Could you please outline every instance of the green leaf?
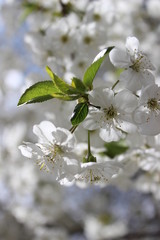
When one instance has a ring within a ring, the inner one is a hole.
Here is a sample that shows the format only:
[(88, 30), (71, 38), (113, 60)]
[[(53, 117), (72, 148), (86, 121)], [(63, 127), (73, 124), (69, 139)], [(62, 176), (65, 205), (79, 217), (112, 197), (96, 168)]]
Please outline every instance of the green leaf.
[(63, 80), (60, 78), (54, 73), (53, 73), (51, 69), (47, 66), (46, 69), (47, 72), (51, 78), (53, 82), (59, 91), (60, 93), (72, 95), (72, 94), (75, 95), (79, 94), (82, 92), (78, 90), (78, 89), (71, 86)]
[(72, 87), (76, 88), (77, 90), (81, 92), (85, 92), (86, 91), (86, 87), (85, 86), (81, 80), (75, 77), (72, 78), (72, 84), (71, 82)]
[[(44, 96), (36, 97), (31, 100), (25, 103), (27, 104), (38, 103), (46, 101), (54, 98), (54, 97), (50, 95), (46, 95)], [(22, 105), (20, 104), (18, 103), (18, 105)]]
[(86, 117), (88, 113), (88, 106), (86, 102), (82, 103), (78, 103), (75, 108), (73, 114), (72, 118), (71, 116), (71, 121), (72, 125), (77, 125), (83, 121)]
[(58, 92), (54, 85), (52, 81), (41, 81), (43, 82), (39, 82), (33, 85), (27, 89), (26, 90), (22, 95), (18, 103), (18, 106), (23, 104), (26, 103), (31, 103), (42, 102), (50, 99), (54, 97), (54, 93)]
[(128, 146), (126, 144), (124, 140), (119, 140), (121, 141), (115, 142), (115, 141), (107, 143), (105, 143), (106, 151), (102, 153), (105, 155), (109, 156), (110, 158), (114, 158), (114, 157), (123, 153), (127, 151), (128, 150)]
[(53, 94), (55, 98), (66, 101), (71, 101), (79, 99), (81, 97), (78, 95), (69, 95), (61, 93), (55, 93)]
[(46, 66), (46, 71), (52, 80), (54, 80), (54, 75), (52, 71), (49, 66)]
[(115, 47), (112, 46), (110, 47), (109, 47), (101, 51), (95, 58), (93, 62), (88, 68), (84, 74), (83, 78), (83, 82), (88, 89), (91, 90), (92, 88), (92, 84), (97, 72), (99, 69), (106, 56), (107, 55), (108, 55), (110, 51)]

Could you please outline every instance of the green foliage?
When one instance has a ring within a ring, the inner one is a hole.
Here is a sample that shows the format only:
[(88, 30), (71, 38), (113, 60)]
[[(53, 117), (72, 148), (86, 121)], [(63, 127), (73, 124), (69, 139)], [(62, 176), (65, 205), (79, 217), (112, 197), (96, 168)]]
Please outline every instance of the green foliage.
[(118, 155), (125, 153), (128, 149), (129, 147), (126, 145), (124, 140), (119, 140), (121, 141), (115, 142), (115, 141), (107, 143), (105, 143), (106, 151), (102, 153), (104, 154), (111, 158), (113, 158)]
[(75, 100), (79, 98), (81, 96), (77, 95), (73, 95), (65, 94), (59, 91), (59, 90), (52, 81), (41, 81), (43, 82), (39, 82), (33, 85), (27, 89), (26, 90), (22, 95), (18, 103), (18, 107), (19, 106), (26, 103), (28, 104), (31, 103), (36, 103), (45, 101), (49, 100), (53, 98), (57, 98), (62, 100), (69, 101)]
[(73, 114), (72, 118), (71, 116), (71, 121), (72, 125), (77, 125), (81, 123), (86, 117), (88, 113), (88, 104), (85, 102), (81, 103), (78, 103), (75, 108)]
[[(104, 53), (103, 53), (101, 52), (98, 54), (95, 59), (96, 59), (87, 69), (85, 73), (84, 72), (83, 81), (84, 85), (90, 90), (92, 89), (92, 84), (97, 72), (99, 69), (101, 65), (105, 58), (114, 47), (112, 46), (113, 47), (108, 47)], [(102, 53), (102, 57), (101, 54), (101, 53)]]
[(85, 92), (86, 91), (86, 87), (81, 80), (75, 77), (72, 78), (72, 84), (71, 82), (72, 87), (76, 88), (77, 89), (81, 92)]
[[(80, 94), (82, 94), (82, 91), (78, 89), (80, 88), (76, 87), (78, 88), (71, 86), (63, 80), (60, 78), (54, 73), (53, 73), (51, 69), (47, 66), (46, 69), (47, 72), (51, 78), (54, 84), (57, 88), (57, 89), (59, 92), (60, 93), (71, 95), (78, 95), (76, 96), (81, 97)], [(83, 92), (84, 94), (84, 91)]]
[(25, 103), (29, 103), (42, 102), (50, 99), (54, 97), (55, 88), (52, 81), (41, 81), (43, 82), (39, 82), (33, 85), (27, 89), (26, 90), (22, 95), (18, 103), (18, 106), (23, 104)]
[(83, 81), (75, 77), (72, 80), (72, 81), (71, 85), (67, 83), (62, 79), (52, 72), (52, 71), (47, 65), (46, 70), (52, 81), (46, 80), (48, 81), (39, 82), (33, 85), (27, 89), (26, 90), (22, 95), (18, 103), (18, 106), (27, 103), (27, 104), (32, 103), (42, 102), (53, 98), (57, 98), (62, 100), (69, 101), (77, 100), (78, 98), (79, 104), (75, 107), (73, 115), (71, 119), (72, 125), (77, 125), (84, 120), (88, 113), (88, 105), (86, 101), (87, 101), (88, 97), (87, 91), (91, 89), (92, 89), (92, 83), (98, 70), (100, 67), (105, 57), (113, 48), (114, 47), (110, 47), (105, 50), (97, 55), (93, 63), (89, 67), (86, 71), (83, 78)]

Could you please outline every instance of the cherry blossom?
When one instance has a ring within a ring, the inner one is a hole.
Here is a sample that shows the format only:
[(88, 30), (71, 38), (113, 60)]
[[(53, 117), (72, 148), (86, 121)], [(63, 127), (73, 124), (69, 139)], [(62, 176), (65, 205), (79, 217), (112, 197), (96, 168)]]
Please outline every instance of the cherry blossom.
[(78, 161), (76, 161), (74, 157), (75, 157), (72, 151), (74, 147), (75, 143), (75, 139), (73, 135), (66, 129), (62, 128), (56, 128), (51, 122), (47, 121), (43, 121), (38, 125), (34, 125), (33, 130), (34, 134), (36, 134), (38, 138), (39, 142), (35, 144), (31, 143), (24, 143), (24, 145), (19, 146), (19, 148), (24, 156), (28, 158), (31, 158), (36, 161), (36, 162), (40, 167), (40, 169), (44, 169), (54, 174), (56, 179), (57, 180), (64, 177), (63, 176), (64, 172), (67, 176), (67, 168), (70, 174), (74, 169), (78, 170)]
[(133, 114), (134, 120), (138, 127), (141, 134), (153, 136), (159, 134), (160, 132), (160, 87), (157, 86), (159, 85), (153, 84), (152, 85), (148, 85), (148, 86), (142, 89), (142, 92), (139, 101), (139, 105), (135, 110)]
[(123, 137), (123, 131), (126, 132), (131, 132), (135, 130), (136, 129), (132, 122), (132, 120), (130, 117), (132, 111), (136, 108), (137, 104), (137, 99), (131, 92), (127, 90), (123, 90), (115, 95), (114, 91), (108, 88), (102, 89), (104, 88), (97, 88), (93, 90), (92, 90), (89, 95), (89, 99), (90, 103), (94, 105), (96, 107), (92, 107), (88, 116), (85, 120), (83, 124), (83, 126), (87, 129), (91, 130), (100, 129), (99, 135), (104, 141), (108, 142), (112, 141), (116, 141)]
[(112, 63), (115, 67), (123, 68), (126, 70), (121, 73), (120, 77), (120, 81), (124, 82), (126, 87), (130, 90), (134, 92), (135, 92), (143, 87), (141, 86), (146, 86), (149, 84), (154, 83), (154, 77), (152, 73), (148, 70), (155, 70), (155, 68), (148, 58), (139, 50), (139, 42), (137, 38), (135, 37), (128, 37), (126, 41), (126, 50), (123, 50), (118, 48), (114, 48), (110, 53), (110, 59)]
[(81, 164), (81, 169), (79, 173), (75, 175), (75, 180), (78, 185), (82, 186), (86, 184), (97, 184), (104, 185), (108, 183), (108, 182), (112, 177), (114, 175), (118, 173), (120, 169), (120, 164), (115, 161), (103, 161), (105, 162), (98, 163), (90, 162)]

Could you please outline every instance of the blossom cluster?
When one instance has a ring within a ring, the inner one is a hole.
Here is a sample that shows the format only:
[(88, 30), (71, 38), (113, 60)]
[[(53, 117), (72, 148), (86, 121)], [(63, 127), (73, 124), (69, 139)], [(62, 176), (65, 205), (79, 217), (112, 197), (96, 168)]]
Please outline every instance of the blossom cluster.
[[(89, 239), (93, 240), (119, 237), (131, 233), (146, 231), (146, 238), (155, 235), (159, 236), (158, 209), (160, 196), (159, 159), (160, 140), (159, 135), (154, 136), (144, 135), (158, 132), (156, 126), (152, 123), (143, 129), (144, 122), (152, 117), (158, 123), (158, 115), (155, 119), (155, 111), (151, 112), (146, 104), (142, 112), (143, 106), (139, 107), (142, 103), (142, 90), (140, 86), (146, 83), (137, 78), (138, 90), (131, 88), (137, 86), (129, 86), (128, 78), (118, 75), (122, 71), (114, 68), (111, 64), (104, 63), (94, 81), (94, 87), (88, 96), (90, 101), (94, 101), (95, 91), (99, 91), (97, 87), (103, 88), (112, 94), (120, 94), (121, 90), (128, 92), (130, 97), (137, 98), (137, 103), (128, 111), (125, 106), (125, 119), (123, 119), (122, 108), (117, 102), (113, 105), (118, 109), (118, 117), (106, 123), (111, 129), (121, 140), (106, 142), (99, 136), (100, 132), (107, 132), (107, 129), (102, 129), (99, 125), (103, 126), (99, 118), (98, 128), (90, 131), (92, 160), (97, 162), (86, 163), (87, 155), (87, 134), (85, 128), (85, 123), (80, 124), (72, 135), (68, 130), (71, 126), (69, 119), (74, 108), (75, 102), (66, 102), (55, 99), (42, 104), (27, 105), (17, 108), (17, 101), (24, 90), (31, 85), (48, 78), (44, 70), (45, 64), (69, 83), (72, 76), (82, 77), (83, 73), (92, 61), (93, 57), (104, 47), (113, 45), (123, 49), (124, 43), (127, 36), (135, 36), (141, 41), (141, 48), (156, 67), (154, 73), (156, 86), (160, 84), (159, 40), (160, 28), (160, 0), (154, 0), (93, 0), (37, 0), (1, 0), (0, 5), (0, 31), (1, 35), (0, 46), (1, 53), (0, 58), (1, 63), (0, 100), (1, 111), (0, 118), (0, 143), (1, 147), (0, 170), (0, 205), (2, 218), (0, 220), (0, 234), (5, 239), (22, 239), (26, 238), (39, 240), (44, 239)], [(53, 144), (64, 145), (63, 141), (57, 141), (55, 127), (50, 128), (53, 123), (64, 132), (68, 133), (67, 141), (74, 143), (72, 149), (66, 142), (65, 154), (59, 157), (56, 149), (55, 169), (49, 161), (49, 156), (54, 155)], [(86, 178), (91, 176), (91, 171), (86, 172), (91, 167), (98, 181), (98, 175), (104, 175), (101, 181), (106, 187), (102, 189), (95, 187), (80, 189), (75, 186), (64, 188), (57, 184), (56, 178), (63, 184), (74, 182), (85, 184)], [(35, 128), (42, 128), (42, 124), (34, 126), (34, 136), (31, 129), (35, 123), (39, 123), (45, 119), (51, 123), (45, 121), (44, 134), (46, 134), (48, 125), (52, 132), (46, 136), (51, 135), (45, 148), (42, 140)], [(47, 174), (43, 172), (29, 160), (22, 156), (17, 147), (24, 141), (38, 144), (24, 143), (23, 154), (29, 158), (34, 159), (41, 169), (45, 169), (55, 174)], [(89, 110), (92, 118), (92, 111), (104, 112), (100, 102), (99, 109), (90, 105)], [(127, 57), (127, 64), (123, 67), (133, 70), (130, 66), (134, 58)], [(132, 121), (127, 117), (136, 104), (133, 116)], [(152, 75), (148, 85), (148, 92), (151, 81), (155, 87)], [(101, 172), (101, 165), (106, 162), (105, 169)], [(58, 157), (63, 164), (58, 168)], [(117, 80), (122, 80), (112, 89)], [(117, 187), (107, 187), (108, 183)], [(23, 235), (24, 227), (28, 229)], [(140, 235), (134, 236), (137, 240)], [(116, 129), (121, 125), (121, 130)], [(93, 129), (93, 117), (91, 123)], [(127, 123), (129, 127), (124, 129)], [(74, 140), (70, 141), (70, 135)]]
[[(76, 156), (76, 151), (74, 131), (79, 125), (77, 121), (76, 128), (73, 126), (70, 131), (64, 128), (55, 127), (50, 121), (44, 121), (39, 124), (34, 126), (33, 131), (38, 137), (39, 141), (36, 145), (30, 143), (26, 143), (19, 147), (23, 155), (29, 158), (33, 158), (40, 165), (40, 169), (45, 169), (53, 174), (55, 179), (62, 184), (81, 183), (96, 183), (104, 185), (112, 178), (117, 178), (124, 171), (124, 167), (117, 158), (111, 160), (107, 156), (98, 154), (95, 157), (94, 149), (92, 153), (90, 142), (90, 131), (98, 130), (99, 137), (105, 142), (115, 142), (126, 138), (131, 134), (137, 133), (147, 136), (154, 136), (160, 134), (160, 127), (159, 123), (160, 117), (160, 87), (155, 83), (154, 76), (152, 72), (155, 68), (146, 55), (140, 51), (139, 42), (136, 37), (128, 37), (124, 49), (120, 49), (117, 47), (110, 49), (109, 58), (114, 66), (124, 69), (120, 74), (119, 78), (115, 84), (111, 87), (96, 87), (88, 91), (87, 103), (89, 107), (89, 112), (81, 122), (82, 127), (87, 130), (89, 135), (88, 144), (88, 153), (86, 157), (81, 150), (81, 154)], [(95, 58), (91, 67), (93, 68), (94, 64), (104, 57), (106, 51), (102, 50)], [(144, 149), (145, 152), (139, 153), (142, 159), (147, 150)], [(30, 89), (28, 89), (22, 96), (20, 102)], [(139, 162), (140, 167), (146, 164)], [(52, 72), (49, 73), (52, 78)], [(59, 80), (63, 85), (62, 80)]]

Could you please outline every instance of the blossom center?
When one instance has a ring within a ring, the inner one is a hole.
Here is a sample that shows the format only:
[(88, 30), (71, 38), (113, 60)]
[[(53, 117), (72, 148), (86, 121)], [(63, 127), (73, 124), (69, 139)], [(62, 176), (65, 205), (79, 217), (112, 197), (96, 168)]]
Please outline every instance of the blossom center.
[(63, 43), (67, 43), (69, 39), (68, 36), (69, 35), (64, 34), (66, 35), (62, 35), (61, 38), (61, 42)]
[(61, 146), (57, 144), (53, 144), (55, 145), (52, 145), (50, 149), (50, 153), (47, 155), (46, 156), (48, 160), (49, 161), (54, 162), (56, 160), (57, 156), (59, 156), (63, 154), (64, 152)]
[(55, 144), (54, 146), (54, 150), (53, 153), (55, 157), (58, 153), (60, 155), (65, 152), (63, 151), (61, 146), (57, 144)]
[(85, 44), (89, 45), (92, 41), (92, 38), (89, 36), (85, 36), (83, 40)]
[(97, 13), (94, 13), (93, 18), (95, 21), (100, 21), (101, 19), (101, 15)]
[(139, 72), (139, 71), (141, 67), (141, 60), (143, 57), (143, 55), (141, 55), (135, 60), (134, 61), (133, 65), (130, 66), (130, 69), (131, 67), (134, 71)]
[(112, 104), (109, 108), (105, 108), (104, 111), (106, 119), (109, 120), (115, 118), (117, 115), (117, 111), (113, 106)]
[(148, 100), (147, 105), (148, 108), (153, 111), (156, 110), (160, 110), (160, 106), (159, 101), (158, 102), (156, 98), (152, 98)]

